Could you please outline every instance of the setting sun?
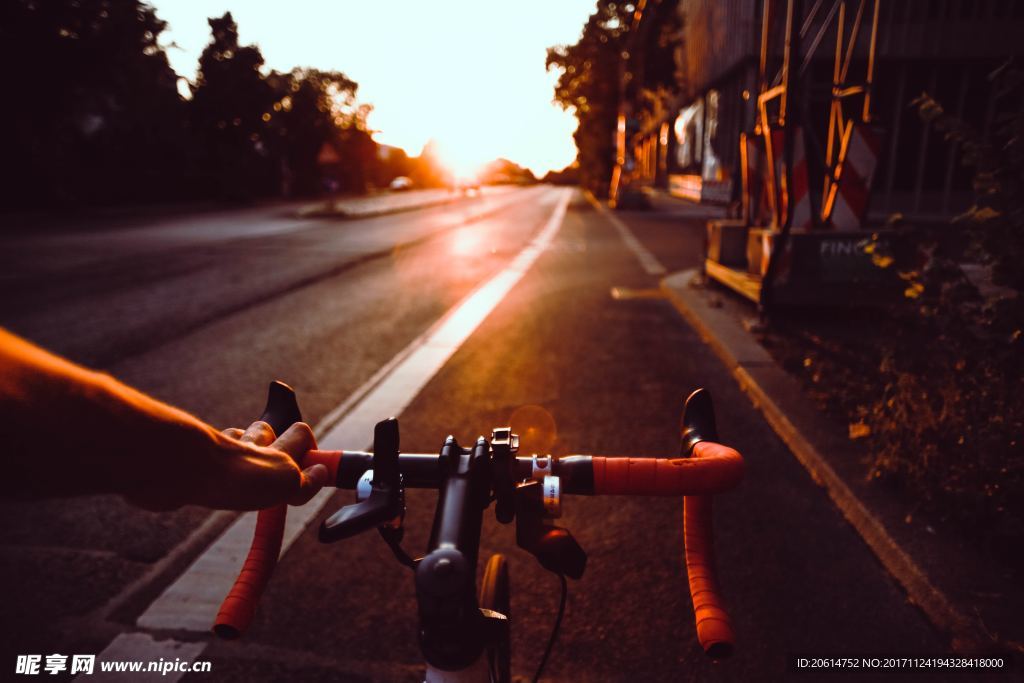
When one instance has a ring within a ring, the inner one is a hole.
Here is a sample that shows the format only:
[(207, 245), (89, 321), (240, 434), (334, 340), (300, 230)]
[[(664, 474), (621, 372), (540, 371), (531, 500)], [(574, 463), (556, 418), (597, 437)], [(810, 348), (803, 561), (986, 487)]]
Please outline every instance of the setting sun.
[(443, 168), (452, 173), (457, 180), (467, 180), (474, 179), (480, 172), (486, 163), (497, 156), (474, 144), (473, 136), (466, 136), (453, 131), (432, 140), (432, 146), (437, 159)]
[(571, 164), (577, 153), (571, 136), (576, 125), (573, 116), (552, 104), (556, 74), (544, 71), (547, 47), (577, 41), (582, 24), (593, 10), (594, 0), (577, 0), (553, 3), (536, 0), (498, 5), (465, 0), (436, 3), (326, 3), (298, 0), (279, 6), (253, 0), (155, 0), (156, 10), (170, 24), (161, 41), (169, 45), (168, 57), (178, 73), (192, 80), (199, 54), (210, 38), (206, 19), (230, 10), (238, 23), (241, 42), (258, 44), (266, 62), (264, 69), (288, 71), (299, 65), (341, 71), (359, 83), (358, 100), (374, 107), (367, 120), (377, 142), (402, 148), (416, 156), (431, 139), (444, 149), (444, 160), (455, 174), (465, 174), (498, 157), (507, 158), (539, 174)]

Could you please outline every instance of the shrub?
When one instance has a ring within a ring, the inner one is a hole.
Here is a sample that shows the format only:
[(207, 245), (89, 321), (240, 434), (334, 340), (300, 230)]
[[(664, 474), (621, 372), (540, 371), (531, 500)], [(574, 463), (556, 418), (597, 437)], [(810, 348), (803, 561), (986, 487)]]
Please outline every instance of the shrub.
[(1005, 105), (988, 140), (968, 124), (946, 113), (940, 104), (926, 93), (914, 101), (920, 116), (960, 149), (963, 162), (973, 173), (974, 206), (947, 225), (901, 228), (917, 247), (916, 258), (902, 261), (877, 249), (875, 256), (879, 266), (898, 268), (906, 286), (904, 299), (892, 313), (906, 322), (904, 332), (884, 349), (881, 366), (882, 396), (870, 409), (874, 446), (871, 465), (876, 476), (893, 475), (922, 497), (924, 504), (948, 518), (965, 523), (991, 543), (1024, 536), (1024, 299), (1024, 133), (1024, 114), (1018, 106), (1024, 92), (1024, 73), (1007, 64), (991, 76), (998, 104)]

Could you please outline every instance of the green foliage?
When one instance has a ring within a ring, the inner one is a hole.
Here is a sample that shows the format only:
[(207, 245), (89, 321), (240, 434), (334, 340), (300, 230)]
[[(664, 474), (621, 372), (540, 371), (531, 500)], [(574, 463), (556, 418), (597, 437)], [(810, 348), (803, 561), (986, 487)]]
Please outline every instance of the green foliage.
[(355, 96), (358, 85), (341, 72), (310, 69), (296, 69), (285, 74), (274, 72), (267, 78), (275, 93), (276, 100), (267, 116), (271, 134), (271, 145), (290, 186), (291, 193), (306, 196), (321, 192), (321, 170), (317, 164), (317, 157), (322, 146), (329, 142), (338, 146), (343, 129), (362, 126), (358, 112), (355, 108)]
[(1024, 115), (1019, 106), (1024, 90), (1024, 73), (1006, 66), (993, 75), (998, 115), (992, 138), (987, 140), (968, 124), (946, 113), (940, 103), (925, 93), (915, 101), (920, 116), (961, 150), (963, 162), (973, 170), (974, 207), (948, 225), (904, 227), (905, 236), (919, 248), (915, 259), (893, 261), (889, 254), (874, 254), (881, 265), (898, 268), (906, 283), (905, 299), (893, 313), (905, 322), (903, 336), (888, 343), (880, 369), (884, 392), (871, 411), (875, 441), (873, 467), (876, 474), (892, 474), (906, 482), (946, 515), (984, 530), (983, 535), (989, 539), (1024, 538), (1024, 391), (1024, 195)]
[(0, 56), (11, 66), (5, 85), (10, 96), (0, 108), (2, 127), (12, 144), (0, 186), (0, 206), (51, 207), (55, 204), (139, 203), (153, 200), (207, 198), (246, 200), (257, 196), (319, 193), (324, 172), (315, 161), (324, 142), (334, 145), (343, 161), (330, 171), (347, 191), (364, 192), (377, 163), (376, 146), (364, 128), (369, 107), (355, 103), (357, 84), (342, 73), (305, 69), (265, 75), (259, 48), (239, 44), (237, 25), (230, 13), (209, 20), (212, 40), (201, 55), (191, 99), (182, 99), (177, 90), (178, 79), (158, 42), (165, 25), (150, 6), (137, 0), (13, 0), (0, 4)]
[(579, 170), (577, 164), (572, 164), (558, 171), (550, 171), (542, 178), (541, 182), (557, 185), (579, 185)]
[(213, 194), (227, 198), (246, 199), (253, 195), (266, 193), (272, 185), (273, 169), (266, 145), (269, 129), (267, 118), (279, 96), (260, 72), (264, 60), (257, 46), (240, 46), (236, 22), (229, 11), (221, 17), (208, 19), (213, 39), (200, 56), (197, 82), (192, 88), (190, 119), (200, 145), (200, 166)]
[(638, 118), (659, 121), (669, 115), (665, 109), (666, 103), (674, 103), (684, 77), (679, 69), (683, 34), (683, 21), (679, 3), (668, 0), (664, 0), (645, 9), (649, 15), (641, 46), (633, 45), (633, 52), (642, 51), (636, 74), (631, 74), (630, 83), (639, 93), (633, 94), (627, 92), (627, 96), (636, 101)]
[(677, 69), (677, 56), (682, 34), (682, 22), (678, 1), (668, 0), (646, 4), (643, 21), (635, 31), (634, 3), (598, 0), (595, 12), (590, 16), (576, 44), (549, 48), (546, 63), (547, 70), (556, 69), (560, 72), (555, 89), (555, 102), (574, 113), (578, 122), (574, 137), (578, 151), (576, 166), (580, 184), (598, 196), (607, 196), (616, 154), (616, 129), (621, 101), (632, 105), (631, 119), (664, 116), (663, 105), (677, 92), (680, 79)]
[(186, 162), (187, 140), (183, 104), (176, 91), (176, 77), (157, 41), (165, 26), (151, 7), (133, 0), (7, 0), (0, 4), (0, 59), (8, 67), (5, 73), (5, 99), (0, 108), (0, 120), (7, 144), (0, 200), (5, 205), (29, 204), (44, 200), (55, 202), (145, 200), (167, 192), (162, 183), (179, 179)]
[(507, 159), (499, 158), (484, 166), (478, 173), (478, 179), (485, 184), (518, 184), (525, 185), (537, 182), (536, 178), (531, 171)]
[(552, 47), (548, 50), (546, 64), (547, 70), (558, 69), (560, 73), (555, 89), (555, 101), (565, 109), (573, 111), (579, 123), (573, 136), (578, 150), (579, 175), (581, 184), (598, 196), (607, 196), (615, 155), (615, 134), (619, 105), (620, 71), (621, 55), (626, 43), (629, 21), (634, 8), (629, 4), (599, 0), (596, 9), (585, 25), (579, 41), (573, 45)]

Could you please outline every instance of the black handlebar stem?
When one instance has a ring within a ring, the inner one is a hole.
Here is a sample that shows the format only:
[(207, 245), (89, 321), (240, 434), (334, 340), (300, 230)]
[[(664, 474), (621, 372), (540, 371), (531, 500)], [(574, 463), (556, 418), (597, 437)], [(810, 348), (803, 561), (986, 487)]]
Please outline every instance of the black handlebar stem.
[(419, 563), (416, 570), (416, 585), (420, 624), (419, 637), (421, 648), (428, 662), (439, 669), (453, 671), (462, 669), (472, 664), (481, 654), (485, 645), (486, 624), (478, 606), (475, 588), (475, 580), (483, 513), (490, 504), (491, 482), (491, 445), (481, 436), (471, 450), (461, 448), (453, 436), (448, 436), (440, 452), (441, 474), (437, 507), (426, 555)]

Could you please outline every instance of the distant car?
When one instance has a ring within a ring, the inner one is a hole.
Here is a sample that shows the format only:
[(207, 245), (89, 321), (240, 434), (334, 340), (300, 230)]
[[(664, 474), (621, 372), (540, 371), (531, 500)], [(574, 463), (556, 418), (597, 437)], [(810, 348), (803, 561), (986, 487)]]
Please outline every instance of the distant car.
[(389, 189), (392, 191), (403, 191), (411, 189), (413, 186), (413, 182), (410, 178), (403, 176), (399, 176), (394, 178), (389, 185)]

